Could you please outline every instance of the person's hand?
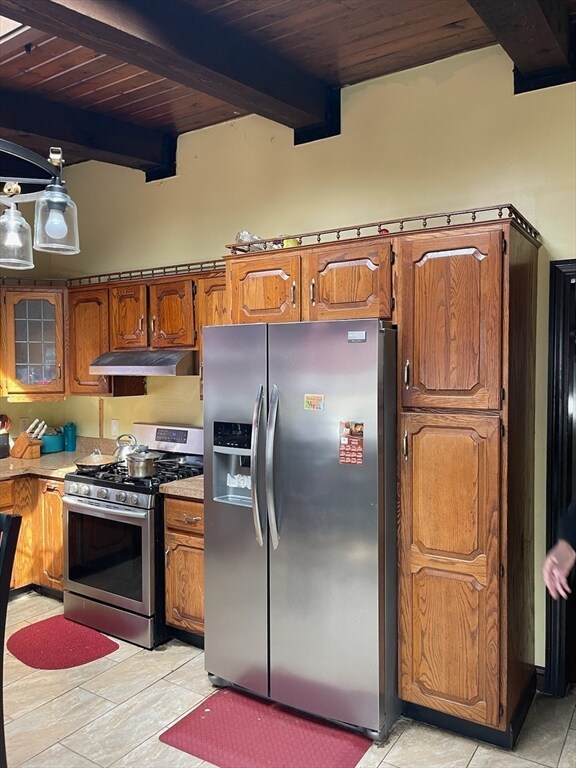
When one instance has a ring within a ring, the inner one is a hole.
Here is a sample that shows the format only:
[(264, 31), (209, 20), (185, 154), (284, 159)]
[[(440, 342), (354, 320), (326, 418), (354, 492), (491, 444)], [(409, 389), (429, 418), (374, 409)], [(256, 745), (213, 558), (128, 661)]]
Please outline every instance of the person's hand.
[(551, 596), (556, 600), (561, 596), (566, 599), (571, 592), (567, 578), (576, 561), (576, 551), (566, 540), (559, 540), (557, 544), (549, 550), (544, 563), (542, 571), (544, 582)]

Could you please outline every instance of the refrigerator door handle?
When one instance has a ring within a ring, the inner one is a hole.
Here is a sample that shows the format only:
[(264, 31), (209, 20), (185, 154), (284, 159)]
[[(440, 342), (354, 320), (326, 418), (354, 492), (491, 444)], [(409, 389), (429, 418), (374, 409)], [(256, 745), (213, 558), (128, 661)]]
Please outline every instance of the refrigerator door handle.
[(250, 466), (251, 490), (254, 528), (258, 545), (262, 548), (264, 543), (258, 497), (258, 451), (260, 426), (264, 396), (264, 387), (260, 386), (257, 394), (253, 412), (252, 429), (251, 462)]
[(269, 526), (273, 549), (278, 549), (279, 539), (274, 494), (274, 448), (276, 424), (279, 399), (279, 391), (277, 386), (273, 385), (271, 393), (269, 413), (266, 434), (265, 473), (266, 498), (267, 502)]

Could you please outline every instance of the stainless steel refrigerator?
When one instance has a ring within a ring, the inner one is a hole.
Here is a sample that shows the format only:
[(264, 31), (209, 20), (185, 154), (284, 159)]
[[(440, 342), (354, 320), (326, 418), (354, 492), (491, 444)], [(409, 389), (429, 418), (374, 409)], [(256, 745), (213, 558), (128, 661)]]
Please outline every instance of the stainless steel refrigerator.
[(396, 331), (375, 319), (219, 326), (204, 328), (205, 544), (205, 664), (210, 677), (218, 686), (231, 684), (296, 709), (361, 728), (376, 740), (382, 739), (398, 716), (396, 658), (397, 632), (396, 609)]

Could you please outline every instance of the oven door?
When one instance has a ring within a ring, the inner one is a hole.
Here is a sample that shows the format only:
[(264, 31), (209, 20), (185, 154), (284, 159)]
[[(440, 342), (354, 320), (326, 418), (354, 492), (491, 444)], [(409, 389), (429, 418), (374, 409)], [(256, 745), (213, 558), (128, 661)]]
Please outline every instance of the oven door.
[(154, 521), (154, 509), (147, 510), (133, 509), (110, 503), (64, 495), (64, 590), (146, 616), (152, 616), (154, 611), (154, 538), (152, 534)]

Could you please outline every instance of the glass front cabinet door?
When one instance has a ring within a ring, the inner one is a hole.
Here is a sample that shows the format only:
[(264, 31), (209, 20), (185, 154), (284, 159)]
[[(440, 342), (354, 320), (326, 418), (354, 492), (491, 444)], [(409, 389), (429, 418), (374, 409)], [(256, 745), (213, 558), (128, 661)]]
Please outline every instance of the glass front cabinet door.
[(63, 292), (53, 291), (5, 291), (5, 355), (4, 386), (6, 394), (17, 393), (34, 393), (63, 394), (65, 390), (64, 374), (63, 309)]

